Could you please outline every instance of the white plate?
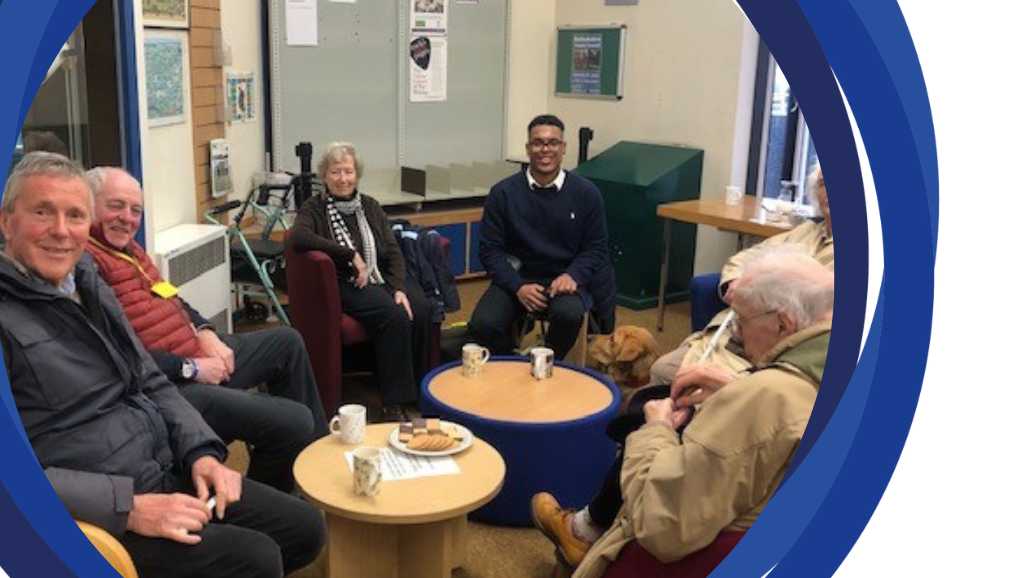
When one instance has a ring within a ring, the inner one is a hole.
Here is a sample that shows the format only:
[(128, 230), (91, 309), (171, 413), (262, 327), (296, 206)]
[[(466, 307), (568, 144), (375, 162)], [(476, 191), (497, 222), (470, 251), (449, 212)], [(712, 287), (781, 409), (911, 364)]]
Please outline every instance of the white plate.
[(473, 435), (468, 428), (455, 423), (442, 420), (441, 424), (455, 427), (464, 439), (456, 445), (443, 450), (433, 451), (414, 450), (406, 447), (406, 444), (399, 441), (399, 427), (396, 427), (389, 436), (388, 441), (392, 447), (402, 452), (414, 455), (431, 457), (434, 456), (446, 456), (458, 453), (468, 448), (473, 443)]

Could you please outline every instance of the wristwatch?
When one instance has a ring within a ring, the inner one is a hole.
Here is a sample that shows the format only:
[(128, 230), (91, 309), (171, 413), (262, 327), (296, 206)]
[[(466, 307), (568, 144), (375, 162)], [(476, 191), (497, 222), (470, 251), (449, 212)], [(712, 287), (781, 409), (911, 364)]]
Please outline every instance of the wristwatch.
[(185, 358), (182, 363), (181, 370), (181, 377), (185, 380), (192, 380), (198, 375), (198, 367), (195, 361), (190, 358)]

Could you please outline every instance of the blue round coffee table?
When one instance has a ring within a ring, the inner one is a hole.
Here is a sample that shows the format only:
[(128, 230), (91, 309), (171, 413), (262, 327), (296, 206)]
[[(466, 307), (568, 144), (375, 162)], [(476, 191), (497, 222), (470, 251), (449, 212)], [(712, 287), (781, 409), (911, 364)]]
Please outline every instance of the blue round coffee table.
[(434, 414), (463, 425), (497, 449), (507, 464), (506, 480), (500, 493), (490, 503), (470, 515), (475, 519), (496, 524), (525, 526), (531, 524), (530, 499), (535, 492), (545, 491), (552, 493), (567, 507), (578, 508), (588, 504), (600, 487), (615, 458), (616, 444), (605, 435), (606, 426), (617, 413), (621, 399), (618, 387), (604, 375), (585, 368), (557, 362), (551, 378), (538, 381), (531, 376), (529, 363), (524, 357), (496, 356), (486, 364), (478, 377), (464, 377), (459, 362), (442, 365), (425, 376), (421, 385), (421, 410), (426, 415)]

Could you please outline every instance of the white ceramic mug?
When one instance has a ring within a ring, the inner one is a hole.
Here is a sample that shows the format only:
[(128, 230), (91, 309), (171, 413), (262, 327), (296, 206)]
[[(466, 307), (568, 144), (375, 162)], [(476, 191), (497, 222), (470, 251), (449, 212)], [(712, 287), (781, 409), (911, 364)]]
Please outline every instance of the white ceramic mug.
[(338, 436), (343, 443), (350, 444), (357, 444), (363, 442), (367, 422), (366, 418), (367, 412), (366, 407), (358, 404), (348, 404), (341, 406), (338, 410), (337, 415), (332, 418), (329, 424), (329, 429), (332, 434)]
[(476, 344), (471, 343), (463, 346), (462, 351), (462, 372), (464, 376), (471, 377), (475, 377), (481, 374), (484, 364), (490, 359), (490, 353), (487, 348)]
[(546, 347), (535, 347), (530, 350), (531, 375), (538, 380), (550, 378), (553, 374), (554, 362), (554, 351)]
[(382, 478), (381, 467), (381, 452), (380, 448), (360, 447), (353, 451), (353, 478), (354, 490), (357, 495), (368, 496), (376, 496), (379, 492)]
[(738, 205), (742, 203), (744, 194), (739, 186), (730, 185), (726, 187), (725, 201), (727, 205)]

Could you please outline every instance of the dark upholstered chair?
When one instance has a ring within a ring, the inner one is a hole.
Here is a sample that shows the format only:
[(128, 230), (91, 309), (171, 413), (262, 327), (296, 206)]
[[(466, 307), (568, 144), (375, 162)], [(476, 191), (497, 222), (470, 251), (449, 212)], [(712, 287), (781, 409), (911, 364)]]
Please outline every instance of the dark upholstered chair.
[(718, 273), (713, 273), (695, 276), (691, 279), (690, 288), (692, 331), (702, 331), (718, 312), (728, 307), (726, 303), (719, 297), (718, 285), (722, 275)]
[[(355, 319), (345, 314), (338, 290), (335, 264), (329, 256), (321, 251), (297, 252), (286, 242), (286, 269), (289, 291), (289, 313), (293, 326), (303, 337), (318, 384), (320, 396), (326, 415), (333, 416), (340, 404), (342, 387), (343, 355), (357, 345), (370, 343), (370, 338), (363, 326)], [(432, 328), (428, 367), (432, 368), (440, 364), (440, 324), (435, 324)], [(447, 258), (450, 242), (443, 238), (443, 249)]]
[(731, 532), (723, 531), (706, 547), (690, 554), (678, 561), (669, 563), (662, 563), (649, 553), (636, 541), (630, 542), (620, 553), (618, 557), (607, 569), (603, 578), (633, 578), (642, 576), (646, 578), (703, 578), (709, 575), (722, 560), (728, 555), (743, 536), (745, 532)]

